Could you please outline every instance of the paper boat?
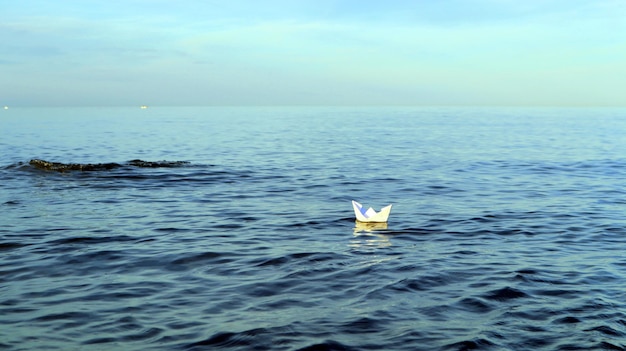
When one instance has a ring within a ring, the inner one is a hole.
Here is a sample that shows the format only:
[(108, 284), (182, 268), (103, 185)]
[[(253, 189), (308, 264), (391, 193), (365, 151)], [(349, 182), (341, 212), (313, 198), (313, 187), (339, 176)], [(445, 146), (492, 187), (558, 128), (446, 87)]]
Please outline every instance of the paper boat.
[(366, 210), (361, 204), (353, 200), (352, 203), (353, 207), (356, 217), (357, 221), (364, 222), (369, 222), (382, 223), (387, 222), (392, 206), (392, 204), (382, 208), (378, 213), (370, 207)]

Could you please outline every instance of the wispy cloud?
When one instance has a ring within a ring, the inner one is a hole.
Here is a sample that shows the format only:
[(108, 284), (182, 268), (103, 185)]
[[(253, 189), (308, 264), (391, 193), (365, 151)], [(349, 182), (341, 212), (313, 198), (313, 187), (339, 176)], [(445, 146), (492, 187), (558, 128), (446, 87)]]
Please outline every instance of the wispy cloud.
[[(153, 97), (167, 103), (378, 103), (429, 104), (490, 103), (557, 104), (580, 103), (616, 104), (620, 98), (614, 91), (625, 89), (622, 77), (626, 72), (625, 30), (626, 3), (619, 1), (550, 0), (521, 2), (502, 0), (396, 1), (381, 3), (324, 0), (299, 2), (271, 0), (271, 4), (246, 1), (182, 1), (174, 7), (165, 1), (130, 0), (96, 8), (77, 2), (70, 6), (45, 6), (34, 13), (18, 7), (8, 12), (11, 16), (0, 25), (0, 48), (3, 52), (0, 73), (11, 81), (19, 81), (24, 86), (51, 87), (48, 103), (72, 103), (67, 94), (58, 94), (59, 85), (76, 92), (75, 99), (86, 99), (86, 94), (107, 95), (107, 101), (128, 101)], [(1, 94), (25, 99), (26, 92), (7, 87)]]

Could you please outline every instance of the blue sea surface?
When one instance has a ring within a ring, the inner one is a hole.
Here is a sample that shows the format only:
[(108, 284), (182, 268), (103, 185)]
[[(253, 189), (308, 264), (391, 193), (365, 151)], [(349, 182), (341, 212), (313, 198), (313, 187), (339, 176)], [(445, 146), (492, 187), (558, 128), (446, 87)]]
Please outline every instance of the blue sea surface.
[[(0, 112), (0, 350), (591, 350), (626, 350), (626, 108), (338, 107), (216, 107), (14, 108)], [(31, 158), (64, 163), (117, 163), (123, 166), (105, 170), (60, 172), (41, 170), (29, 164)], [(394, 204), (388, 224), (357, 224), (350, 200), (378, 209)], [(188, 161), (178, 167), (142, 168), (126, 164), (135, 159), (150, 161)]]

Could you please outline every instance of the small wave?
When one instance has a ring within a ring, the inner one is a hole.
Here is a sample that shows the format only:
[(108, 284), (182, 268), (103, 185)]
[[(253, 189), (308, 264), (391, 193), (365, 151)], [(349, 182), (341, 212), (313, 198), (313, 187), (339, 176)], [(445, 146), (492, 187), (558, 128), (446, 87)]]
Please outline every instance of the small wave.
[(371, 333), (380, 331), (383, 326), (381, 325), (382, 321), (377, 319), (369, 318), (361, 318), (349, 322), (340, 327), (340, 330), (347, 334), (352, 334)]
[(583, 331), (588, 332), (597, 332), (604, 335), (614, 337), (621, 337), (619, 338), (626, 336), (626, 333), (618, 331), (608, 326), (602, 325), (604, 326), (599, 326), (592, 328), (590, 328)]
[(483, 296), (485, 299), (498, 301), (502, 302), (522, 298), (529, 297), (529, 295), (520, 290), (514, 288), (508, 287), (503, 288), (495, 290), (489, 292)]
[(218, 348), (223, 348), (245, 350), (268, 350), (273, 349), (276, 345), (280, 345), (289, 342), (293, 331), (288, 327), (273, 327), (269, 328), (257, 328), (239, 332), (219, 332), (206, 339), (187, 344), (183, 348), (190, 351), (212, 350)]
[(456, 350), (460, 351), (471, 350), (488, 350), (497, 345), (487, 339), (481, 338), (476, 338), (478, 339), (467, 340), (456, 342), (446, 345), (441, 349), (446, 350)]
[(95, 244), (112, 243), (121, 242), (136, 241), (137, 239), (130, 236), (124, 235), (120, 235), (118, 236), (92, 237), (82, 236), (77, 236), (59, 239), (53, 240), (48, 242), (48, 244), (53, 245), (81, 244), (89, 245), (91, 244)]
[(579, 318), (572, 316), (565, 316), (567, 317), (562, 317), (557, 319), (552, 322), (555, 324), (575, 324), (583, 322)]
[(334, 341), (330, 340), (324, 342), (311, 345), (298, 349), (296, 351), (355, 351), (359, 349)]
[(224, 253), (216, 252), (203, 252), (203, 253), (187, 255), (188, 256), (179, 257), (170, 262), (174, 265), (183, 265), (196, 264), (200, 262), (212, 262), (217, 260), (221, 260), (228, 255)]
[(397, 291), (404, 291), (408, 292), (419, 291), (426, 291), (438, 287), (446, 285), (450, 283), (445, 277), (432, 275), (434, 276), (426, 276), (414, 279), (405, 279), (392, 285), (391, 288)]
[(487, 313), (493, 310), (494, 307), (489, 304), (481, 299), (477, 298), (469, 297), (463, 299), (456, 304), (460, 309), (470, 312), (475, 313)]
[(33, 319), (34, 322), (44, 322), (64, 320), (88, 320), (94, 318), (93, 314), (89, 313), (79, 312), (64, 312), (60, 313), (54, 313), (41, 316)]
[(14, 242), (0, 242), (0, 251), (7, 251), (20, 248), (25, 246), (29, 245), (29, 244)]
[(138, 332), (121, 336), (119, 339), (125, 342), (133, 342), (142, 341), (155, 338), (160, 335), (164, 330), (160, 328), (152, 328), (148, 328), (140, 330)]
[(180, 167), (190, 164), (186, 161), (146, 161), (138, 159), (130, 160), (123, 164), (113, 162), (105, 163), (66, 163), (54, 162), (38, 159), (31, 159), (28, 164), (37, 169), (47, 171), (65, 172), (72, 171), (104, 171), (127, 166), (146, 168), (169, 168)]

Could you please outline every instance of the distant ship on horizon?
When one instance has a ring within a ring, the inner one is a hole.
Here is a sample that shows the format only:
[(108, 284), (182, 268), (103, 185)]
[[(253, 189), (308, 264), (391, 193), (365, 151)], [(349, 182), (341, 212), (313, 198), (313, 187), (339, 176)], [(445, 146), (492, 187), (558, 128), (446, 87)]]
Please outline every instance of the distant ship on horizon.
[(140, 108), (142, 109), (146, 109), (149, 107), (146, 105), (141, 105)]

